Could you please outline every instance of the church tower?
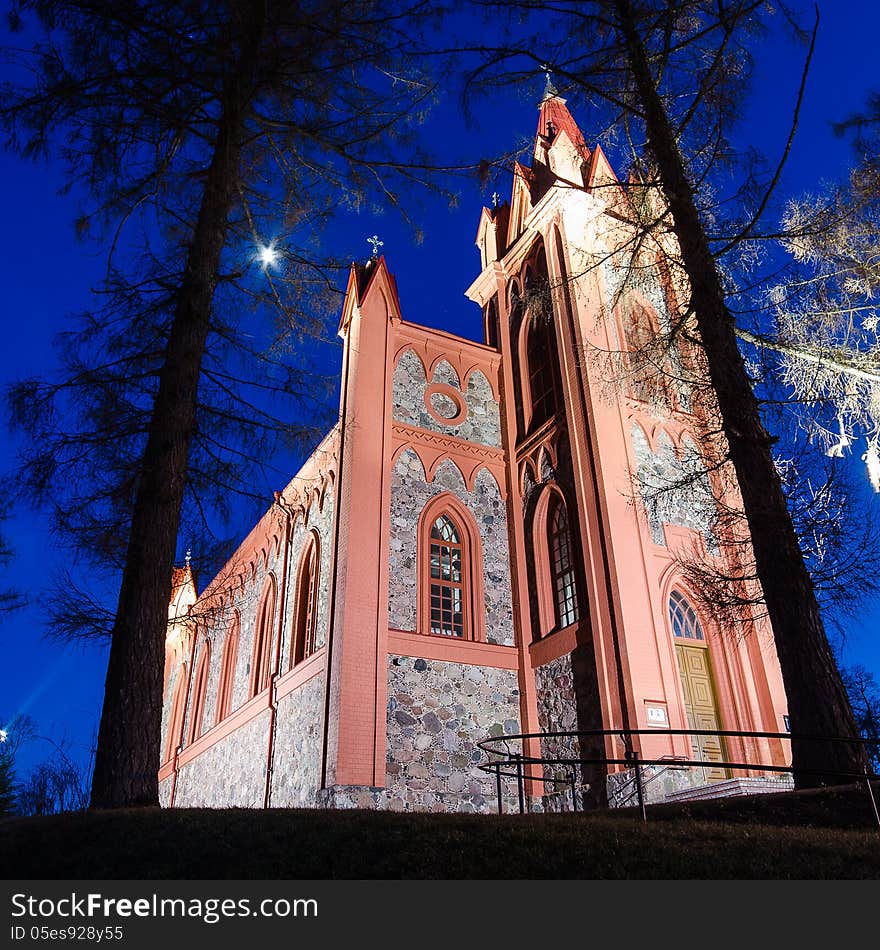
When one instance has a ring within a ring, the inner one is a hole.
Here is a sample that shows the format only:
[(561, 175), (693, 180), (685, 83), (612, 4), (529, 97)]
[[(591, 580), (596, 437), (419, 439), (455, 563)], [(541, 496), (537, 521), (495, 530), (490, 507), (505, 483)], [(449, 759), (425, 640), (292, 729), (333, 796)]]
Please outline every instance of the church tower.
[[(728, 793), (765, 784), (758, 763), (784, 765), (786, 750), (777, 742), (710, 739), (697, 747), (663, 729), (782, 731), (786, 704), (771, 632), (767, 624), (746, 623), (731, 637), (702, 612), (679, 567), (682, 551), (717, 560), (710, 512), (721, 491), (705, 474), (655, 503), (634, 488), (696, 454), (698, 418), (680, 374), (624, 372), (627, 357), (677, 312), (663, 246), (642, 253), (636, 273), (618, 252), (632, 237), (626, 194), (599, 147), (590, 150), (563, 99), (547, 83), (531, 167), (516, 165), (511, 201), (482, 211), (477, 236), (482, 271), (466, 293), (483, 311), (484, 342), (478, 343), (407, 321), (385, 258), (352, 268), (339, 331), (344, 342), (339, 421), (201, 596), (170, 624), (160, 788), (166, 805), (305, 806), (484, 811), (517, 807), (517, 783), (486, 774), (481, 740), (508, 737), (509, 746), (543, 758), (622, 760), (619, 737), (555, 736), (550, 734), (634, 729), (633, 747), (644, 757), (669, 759), (671, 766), (652, 772), (651, 796)], [(623, 764), (583, 766), (579, 796), (591, 804), (627, 802), (632, 772)], [(531, 770), (525, 788), (529, 808), (571, 808), (569, 771), (550, 764)], [(755, 763), (756, 768), (730, 777), (722, 767), (674, 768), (695, 753), (708, 760)], [(621, 366), (616, 386), (607, 370)]]
[[(483, 307), (486, 339), (502, 352), (505, 440), (512, 491), (514, 585), (533, 678), (532, 695), (523, 710), (523, 732), (688, 729), (782, 732), (785, 728), (785, 699), (769, 622), (744, 623), (735, 631), (724, 631), (700, 612), (679, 567), (681, 557), (712, 561), (720, 556), (712, 534), (716, 500), (739, 507), (722, 485), (711, 485), (699, 460), (700, 411), (685, 379), (683, 346), (646, 361), (635, 358), (657, 334), (667, 330), (678, 309), (667, 256), (675, 250), (639, 236), (629, 198), (598, 145), (591, 152), (563, 100), (549, 82), (540, 109), (532, 166), (516, 166), (511, 205), (484, 211), (477, 236), (483, 270), (467, 294)], [(675, 757), (784, 764), (782, 742), (707, 739), (642, 735), (633, 739), (643, 758)], [(610, 736), (601, 747), (572, 739), (534, 741), (532, 755), (621, 759), (625, 748)], [(655, 792), (729, 778), (722, 768), (664, 774)], [(688, 486), (641, 498), (639, 489), (682, 482), (682, 470), (692, 473)], [(611, 795), (630, 773), (625, 770), (607, 785)]]

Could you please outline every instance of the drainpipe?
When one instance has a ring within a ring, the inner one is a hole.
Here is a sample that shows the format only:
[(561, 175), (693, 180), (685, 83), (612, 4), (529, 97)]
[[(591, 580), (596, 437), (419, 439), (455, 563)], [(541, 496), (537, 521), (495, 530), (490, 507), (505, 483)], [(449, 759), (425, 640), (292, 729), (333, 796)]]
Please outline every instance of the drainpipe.
[(276, 493), (275, 502), (285, 513), (285, 522), (283, 564), (281, 575), (279, 597), (278, 625), (275, 648), (274, 671), (270, 679), (270, 720), (267, 756), (266, 778), (263, 808), (269, 808), (271, 800), (271, 788), (274, 763), (275, 740), (277, 727), (278, 685), (280, 661), (287, 595), (289, 550), (292, 532), (292, 521), (289, 509), (283, 502), (281, 493)]

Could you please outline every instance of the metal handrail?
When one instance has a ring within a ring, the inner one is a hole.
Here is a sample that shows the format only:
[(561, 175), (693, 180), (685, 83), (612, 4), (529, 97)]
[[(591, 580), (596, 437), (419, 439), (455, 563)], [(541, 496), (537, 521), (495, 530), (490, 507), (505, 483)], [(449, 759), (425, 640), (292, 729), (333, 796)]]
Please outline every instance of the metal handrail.
[[(644, 735), (659, 736), (704, 736), (847, 743), (868, 746), (877, 745), (876, 741), (862, 737), (820, 736), (786, 733), (725, 730), (651, 729), (618, 729), (575, 731), (551, 731), (485, 738), (476, 744), (487, 756), (501, 756), (478, 767), (483, 771), (495, 774), (499, 814), (503, 812), (501, 776), (517, 778), (519, 813), (525, 812), (525, 765), (566, 765), (572, 767), (580, 765), (624, 765), (634, 767), (636, 788), (642, 820), (647, 820), (641, 769), (646, 766), (660, 765), (669, 767), (669, 756), (658, 759), (643, 759), (633, 746), (632, 737)], [(533, 756), (510, 751), (509, 743), (533, 739), (599, 737), (614, 736), (620, 738), (625, 747), (625, 758), (595, 757), (555, 757)], [(793, 767), (762, 763), (676, 758), (679, 767), (707, 767), (731, 770), (759, 770), (765, 772), (794, 773)], [(880, 831), (880, 815), (870, 782), (880, 779), (880, 775), (868, 770), (867, 765), (862, 772), (818, 768), (800, 769), (803, 773), (864, 781), (877, 825)], [(577, 809), (574, 777), (571, 781), (573, 809)], [(563, 781), (558, 779), (529, 776), (530, 781)], [(503, 770), (512, 762), (517, 769), (513, 772)], [(504, 751), (497, 748), (497, 743), (504, 743)]]

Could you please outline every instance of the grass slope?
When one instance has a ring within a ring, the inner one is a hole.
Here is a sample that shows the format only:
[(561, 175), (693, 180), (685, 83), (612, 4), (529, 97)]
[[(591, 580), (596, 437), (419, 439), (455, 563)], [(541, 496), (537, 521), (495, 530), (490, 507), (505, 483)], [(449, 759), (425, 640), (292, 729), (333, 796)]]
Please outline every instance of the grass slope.
[(498, 816), (280, 809), (267, 811), (243, 809), (127, 810), (9, 820), (0, 825), (0, 870), (5, 879), (637, 879), (839, 879), (880, 878), (880, 836), (872, 823), (865, 787), (650, 808), (648, 824), (642, 825), (634, 811), (569, 815)]

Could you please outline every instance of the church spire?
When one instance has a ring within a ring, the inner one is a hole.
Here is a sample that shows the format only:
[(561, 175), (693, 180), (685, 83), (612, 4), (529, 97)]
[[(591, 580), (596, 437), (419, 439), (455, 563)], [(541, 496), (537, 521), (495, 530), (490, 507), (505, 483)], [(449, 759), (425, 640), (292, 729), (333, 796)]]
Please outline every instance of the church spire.
[(543, 96), (539, 106), (539, 120), (538, 124), (535, 157), (539, 160), (543, 159), (543, 147), (552, 145), (559, 133), (564, 131), (570, 141), (582, 154), (585, 160), (590, 157), (583, 134), (568, 109), (564, 98), (559, 95), (559, 91), (553, 83), (551, 67), (547, 64), (542, 64), (541, 68), (545, 74), (545, 86)]
[(558, 97), (558, 91), (552, 81), (552, 72), (551, 67), (547, 64), (542, 64), (540, 68), (544, 71), (546, 79), (544, 92), (542, 99), (542, 103), (549, 98)]

